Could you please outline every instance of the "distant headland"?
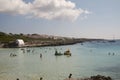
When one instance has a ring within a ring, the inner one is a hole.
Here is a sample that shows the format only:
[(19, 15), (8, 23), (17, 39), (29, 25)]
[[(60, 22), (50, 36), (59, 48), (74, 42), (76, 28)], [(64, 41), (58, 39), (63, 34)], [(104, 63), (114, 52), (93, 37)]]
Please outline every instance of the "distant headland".
[(33, 34), (24, 34), (22, 33), (18, 34), (8, 33), (0, 32), (0, 47), (3, 48), (11, 48), (20, 47), (16, 44), (16, 40), (19, 39), (23, 40), (25, 44), (21, 47), (34, 47), (49, 46), (56, 46), (65, 45), (69, 45), (73, 44), (86, 42), (89, 41), (104, 41), (104, 39), (93, 39), (81, 38), (77, 38), (63, 37), (59, 36), (47, 35)]

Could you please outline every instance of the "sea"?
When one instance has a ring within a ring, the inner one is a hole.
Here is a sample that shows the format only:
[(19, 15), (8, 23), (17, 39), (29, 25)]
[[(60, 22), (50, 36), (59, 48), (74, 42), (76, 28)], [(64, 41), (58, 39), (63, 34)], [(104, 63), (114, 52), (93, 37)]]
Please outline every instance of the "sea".
[[(111, 42), (105, 41), (92, 41), (90, 42), (79, 43), (72, 45), (57, 46), (41, 47), (37, 47), (17, 48), (0, 48), (0, 80), (17, 80), (15, 79), (19, 78), (19, 80), (40, 80), (41, 76), (43, 79), (44, 80), (63, 80), (67, 78), (71, 72), (73, 78), (84, 78), (97, 75), (109, 76), (114, 80), (120, 80), (120, 41)], [(59, 56), (55, 56), (55, 50), (56, 50), (61, 53), (65, 53), (64, 52), (69, 49), (72, 55), (70, 56), (63, 55)], [(13, 55), (15, 56), (10, 56)]]

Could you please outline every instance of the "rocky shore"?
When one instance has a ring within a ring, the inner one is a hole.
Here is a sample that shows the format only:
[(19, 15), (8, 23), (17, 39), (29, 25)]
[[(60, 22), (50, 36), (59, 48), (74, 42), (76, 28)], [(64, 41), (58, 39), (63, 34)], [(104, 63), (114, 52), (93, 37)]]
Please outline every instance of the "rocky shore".
[[(57, 46), (68, 45), (72, 45), (78, 43), (82, 43), (90, 41), (96, 41), (92, 39), (74, 39), (70, 38), (72, 39), (68, 38), (70, 39), (59, 40), (61, 39), (51, 40), (44, 41), (38, 40), (34, 40), (30, 41), (32, 40), (28, 41), (25, 41), (25, 45), (21, 47), (38, 47), (51, 46)], [(18, 47), (15, 42), (16, 41), (10, 41), (12, 42), (4, 43), (0, 44), (0, 47), (3, 48), (17, 48)]]
[(57, 36), (47, 35), (33, 34), (25, 34), (19, 33), (21, 34), (15, 34), (9, 33), (9, 34), (2, 32), (0, 32), (0, 47), (3, 48), (9, 48), (20, 47), (18, 46), (17, 46), (15, 41), (18, 39), (22, 39), (25, 43), (25, 45), (21, 47), (34, 47), (49, 46), (55, 46), (66, 45), (70, 45), (78, 43), (82, 43), (88, 41), (99, 41), (102, 39), (93, 39), (79, 38), (75, 38), (65, 37)]
[(96, 75), (97, 76), (92, 76), (88, 78), (68, 78), (64, 80), (114, 80), (112, 78), (108, 76)]

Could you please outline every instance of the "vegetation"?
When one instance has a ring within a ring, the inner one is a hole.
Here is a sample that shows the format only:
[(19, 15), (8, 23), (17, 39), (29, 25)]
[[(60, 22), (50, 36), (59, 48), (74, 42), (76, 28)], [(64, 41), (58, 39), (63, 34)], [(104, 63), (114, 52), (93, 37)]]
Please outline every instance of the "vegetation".
[(21, 34), (13, 34), (11, 33), (7, 34), (3, 32), (0, 32), (0, 43), (8, 43), (16, 40), (17, 39), (23, 39), (25, 41), (32, 40), (32, 38), (29, 38)]
[(92, 41), (97, 40), (98, 41), (101, 39), (92, 39), (78, 38), (69, 38), (65, 37), (51, 36), (46, 35), (32, 34), (21, 34), (23, 33), (17, 34), (9, 33), (9, 34), (2, 32), (0, 32), (0, 47), (1, 47), (5, 46), (10, 47), (12, 43), (13, 43), (17, 40), (15, 39), (23, 39), (26, 45), (29, 46), (53, 46), (64, 45), (68, 45), (72, 44), (85, 42), (88, 41)]

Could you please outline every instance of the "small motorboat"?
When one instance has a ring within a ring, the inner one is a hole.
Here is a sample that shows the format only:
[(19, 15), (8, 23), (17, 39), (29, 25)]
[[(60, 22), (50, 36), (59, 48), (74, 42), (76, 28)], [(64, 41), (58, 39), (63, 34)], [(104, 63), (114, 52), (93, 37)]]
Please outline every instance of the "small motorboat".
[(59, 56), (63, 55), (60, 51), (59, 53), (56, 49), (55, 54), (57, 56)]
[(69, 49), (63, 53), (65, 54), (63, 55), (70, 55), (71, 57), (71, 53)]

